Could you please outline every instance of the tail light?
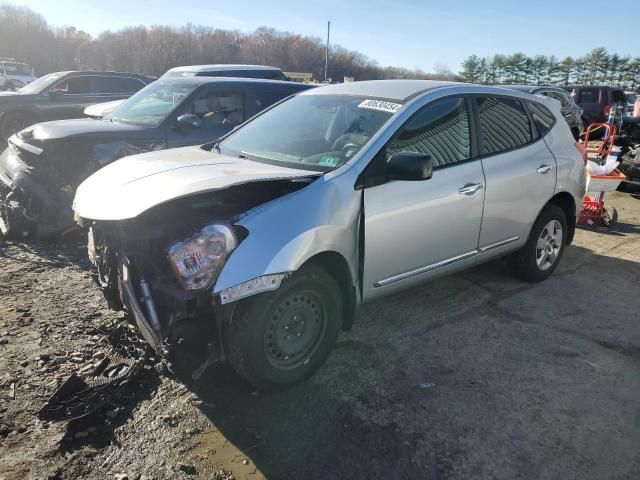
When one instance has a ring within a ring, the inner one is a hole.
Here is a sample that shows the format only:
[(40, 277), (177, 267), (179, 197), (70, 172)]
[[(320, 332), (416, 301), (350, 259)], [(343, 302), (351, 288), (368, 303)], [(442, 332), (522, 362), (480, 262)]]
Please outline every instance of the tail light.
[(610, 114), (611, 106), (610, 104), (606, 104), (604, 107), (604, 115), (607, 116)]

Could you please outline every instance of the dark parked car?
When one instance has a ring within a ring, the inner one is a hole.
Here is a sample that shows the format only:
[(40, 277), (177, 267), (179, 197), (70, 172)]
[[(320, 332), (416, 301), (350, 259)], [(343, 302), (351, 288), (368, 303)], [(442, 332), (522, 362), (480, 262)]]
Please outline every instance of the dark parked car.
[[(267, 66), (255, 65), (218, 64), (216, 65), (196, 65), (175, 67), (169, 70), (159, 78), (163, 79), (181, 77), (197, 76), (220, 77), (251, 78), (277, 80), (289, 80), (279, 68)], [(90, 105), (84, 112), (87, 116), (98, 119), (109, 113), (119, 105), (122, 100)]]
[(201, 65), (181, 66), (170, 69), (159, 78), (167, 78), (193, 76), (212, 76), (250, 78), (255, 78), (275, 80), (289, 80), (280, 68), (260, 65), (251, 65), (215, 64), (213, 65)]
[(27, 128), (9, 138), (9, 146), (0, 156), (0, 231), (4, 233), (49, 235), (60, 232), (73, 224), (71, 204), (77, 186), (91, 174), (106, 164), (128, 155), (177, 147), (203, 144), (217, 139), (260, 111), (286, 97), (313, 87), (298, 83), (255, 79), (192, 77), (178, 77), (156, 81), (128, 99), (100, 121), (87, 118), (40, 123)]
[(574, 99), (565, 89), (554, 86), (513, 85), (503, 85), (504, 88), (508, 88), (536, 95), (541, 95), (556, 99), (561, 103), (561, 112), (565, 120), (569, 126), (575, 139), (578, 140), (584, 128), (584, 124), (582, 119), (583, 109), (575, 103)]
[(617, 87), (605, 86), (575, 86), (570, 88), (575, 101), (583, 110), (583, 121), (587, 124), (606, 121), (610, 113), (611, 106), (615, 104), (620, 112), (623, 111), (627, 101), (623, 89)]
[(0, 139), (6, 139), (12, 134), (30, 125), (43, 121), (82, 117), (84, 109), (91, 104), (127, 98), (156, 79), (154, 78), (135, 74), (114, 72), (71, 71), (53, 73), (43, 76), (14, 92), (0, 92)]

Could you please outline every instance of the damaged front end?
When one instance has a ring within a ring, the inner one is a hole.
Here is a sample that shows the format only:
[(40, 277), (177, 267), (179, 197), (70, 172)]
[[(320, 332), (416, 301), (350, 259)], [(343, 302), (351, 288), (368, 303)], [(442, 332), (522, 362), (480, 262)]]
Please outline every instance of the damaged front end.
[(85, 161), (79, 162), (70, 162), (66, 149), (61, 150), (31, 138), (31, 130), (27, 129), (9, 138), (7, 148), (0, 156), (0, 230), (1, 234), (21, 237), (34, 235), (47, 236), (63, 232), (74, 226), (71, 206), (75, 189), (80, 182), (96, 169)]
[(0, 232), (4, 235), (27, 236), (35, 232), (36, 226), (41, 219), (46, 219), (41, 225), (41, 232), (45, 234), (49, 231), (58, 229), (60, 224), (68, 227), (73, 216), (70, 206), (73, 193), (63, 188), (53, 189), (49, 188), (43, 178), (40, 165), (47, 162), (42, 148), (31, 144), (14, 135), (9, 140), (8, 146), (0, 156)]
[(145, 339), (157, 353), (163, 355), (179, 370), (193, 371), (197, 367), (225, 358), (221, 332), (225, 322), (229, 321), (235, 307), (234, 301), (256, 292), (276, 289), (284, 275), (272, 275), (218, 294), (213, 293), (213, 286), (227, 259), (249, 233), (236, 222), (254, 208), (307, 186), (314, 177), (294, 179), (259, 181), (177, 199), (154, 207), (134, 218), (116, 221), (85, 221), (89, 226), (89, 256), (95, 267), (95, 277), (112, 309), (124, 309), (129, 312)]
[[(0, 155), (0, 234), (21, 237), (37, 236), (44, 237), (54, 236), (75, 228), (72, 203), (77, 186), (93, 173), (107, 164), (121, 157), (163, 147), (145, 141), (139, 146), (126, 141), (103, 139), (90, 135), (83, 135), (64, 137), (63, 132), (51, 131), (56, 127), (63, 131), (64, 122), (51, 122), (33, 126), (11, 136), (8, 141), (8, 146)], [(82, 126), (86, 129), (95, 125), (102, 126), (103, 122), (88, 120)]]

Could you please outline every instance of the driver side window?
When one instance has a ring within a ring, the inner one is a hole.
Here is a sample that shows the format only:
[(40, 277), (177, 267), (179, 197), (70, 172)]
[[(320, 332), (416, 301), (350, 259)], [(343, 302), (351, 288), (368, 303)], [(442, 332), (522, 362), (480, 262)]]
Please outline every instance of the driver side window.
[(234, 126), (240, 124), (244, 119), (244, 94), (237, 92), (221, 91), (217, 89), (215, 90), (206, 90), (197, 96), (189, 105), (185, 106), (183, 113), (188, 113), (197, 115), (202, 118), (204, 128), (222, 125)]
[(469, 114), (466, 99), (462, 97), (447, 97), (433, 102), (424, 107), (405, 123), (387, 145), (385, 154), (387, 163), (392, 154), (405, 151), (424, 153), (431, 155), (434, 168), (445, 167), (471, 158), (471, 140)]
[(428, 104), (411, 117), (396, 133), (370, 163), (366, 170), (365, 181), (365, 186), (374, 186), (386, 182), (386, 166), (392, 155), (401, 152), (414, 152), (425, 153), (431, 156), (434, 170), (445, 167), (470, 159), (472, 155), (471, 148), (470, 116), (468, 107), (468, 103), (464, 97), (455, 96), (437, 100)]
[(89, 77), (71, 77), (64, 80), (60, 82), (50, 89), (51, 91), (63, 94), (71, 95), (76, 94), (86, 94), (90, 93), (89, 84)]

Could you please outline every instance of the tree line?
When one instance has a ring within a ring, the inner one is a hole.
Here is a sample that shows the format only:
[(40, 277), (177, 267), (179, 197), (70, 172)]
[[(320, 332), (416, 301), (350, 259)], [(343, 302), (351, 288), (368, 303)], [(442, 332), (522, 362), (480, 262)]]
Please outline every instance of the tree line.
[[(58, 28), (50, 26), (41, 15), (28, 8), (0, 2), (0, 56), (10, 57), (28, 63), (34, 67), (38, 75), (62, 70), (110, 70), (141, 73), (156, 76), (175, 66), (197, 64), (235, 63), (269, 65), (279, 67), (284, 71), (312, 73), (315, 79), (321, 80), (324, 76), (325, 44), (318, 38), (262, 27), (251, 33), (246, 33), (207, 26), (189, 24), (182, 27), (156, 26), (136, 26), (114, 31), (106, 30), (95, 37), (73, 26)], [(328, 76), (340, 82), (346, 76), (358, 80), (396, 78), (452, 79), (455, 75), (444, 66), (438, 66), (435, 73), (396, 67), (384, 67), (361, 53), (333, 44), (330, 49)]]
[(640, 57), (622, 56), (616, 53), (610, 53), (600, 46), (582, 57), (574, 58), (570, 56), (560, 59), (554, 56), (536, 55), (532, 57), (519, 53), (508, 55), (497, 54), (489, 58), (482, 58), (473, 54), (463, 61), (460, 76), (463, 81), (488, 84), (546, 84), (569, 85), (606, 85), (619, 86), (634, 90), (640, 88)]

